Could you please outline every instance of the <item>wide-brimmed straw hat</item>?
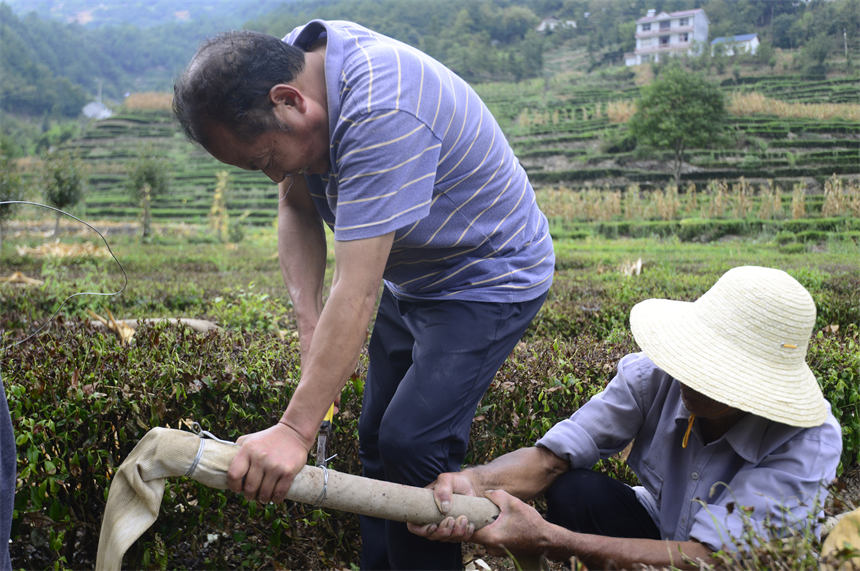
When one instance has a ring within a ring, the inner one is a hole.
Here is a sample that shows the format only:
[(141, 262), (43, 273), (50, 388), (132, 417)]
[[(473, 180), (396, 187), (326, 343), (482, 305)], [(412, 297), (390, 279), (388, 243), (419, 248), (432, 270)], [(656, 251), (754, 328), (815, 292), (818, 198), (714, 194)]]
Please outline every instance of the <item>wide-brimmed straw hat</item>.
[(816, 379), (805, 360), (809, 340), (817, 316), (814, 301), (806, 289), (783, 270), (745, 265), (729, 270), (695, 303), (651, 298), (633, 306), (630, 317), (633, 336), (646, 355), (660, 368), (683, 384), (717, 401), (780, 423), (801, 427), (822, 425), (827, 416), (826, 402)]

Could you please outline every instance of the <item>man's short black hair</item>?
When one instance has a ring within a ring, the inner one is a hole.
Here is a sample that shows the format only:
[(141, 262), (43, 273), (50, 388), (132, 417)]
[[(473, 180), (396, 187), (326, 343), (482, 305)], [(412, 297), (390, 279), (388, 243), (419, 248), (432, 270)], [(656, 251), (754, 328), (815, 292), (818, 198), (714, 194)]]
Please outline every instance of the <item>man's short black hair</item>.
[(276, 126), (268, 94), (273, 85), (291, 82), (304, 68), (304, 51), (269, 35), (250, 31), (231, 31), (207, 40), (199, 49), (174, 85), (173, 111), (188, 137), (206, 147), (206, 128), (213, 122), (219, 123), (234, 133), (240, 140), (249, 141)]

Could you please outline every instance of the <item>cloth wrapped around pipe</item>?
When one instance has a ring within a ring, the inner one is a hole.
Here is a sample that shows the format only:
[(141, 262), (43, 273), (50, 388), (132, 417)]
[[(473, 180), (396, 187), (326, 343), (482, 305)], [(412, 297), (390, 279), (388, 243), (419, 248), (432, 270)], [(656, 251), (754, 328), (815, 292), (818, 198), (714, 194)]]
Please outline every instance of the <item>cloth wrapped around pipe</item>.
[[(111, 483), (100, 534), (96, 565), (96, 571), (120, 570), (125, 552), (157, 519), (164, 490), (165, 477), (187, 476), (212, 488), (227, 489), (227, 470), (239, 447), (235, 444), (181, 430), (153, 427), (138, 443), (119, 468)], [(370, 479), (312, 466), (306, 466), (297, 474), (287, 496), (290, 500), (326, 508), (398, 521), (422, 524), (440, 522), (445, 516), (438, 510), (431, 490)], [(491, 523), (500, 511), (489, 499), (455, 494), (449, 514), (455, 517), (464, 514), (477, 529)]]

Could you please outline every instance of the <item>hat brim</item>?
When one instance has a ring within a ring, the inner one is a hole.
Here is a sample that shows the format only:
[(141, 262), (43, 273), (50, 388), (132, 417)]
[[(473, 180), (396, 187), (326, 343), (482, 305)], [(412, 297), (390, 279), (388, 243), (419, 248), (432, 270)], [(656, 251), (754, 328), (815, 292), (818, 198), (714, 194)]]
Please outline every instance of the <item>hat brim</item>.
[(650, 299), (639, 303), (631, 310), (630, 318), (631, 330), (636, 341), (645, 354), (660, 368), (680, 382), (709, 397), (730, 406), (777, 422), (800, 427), (818, 426), (827, 419), (827, 405), (814, 374), (803, 359), (785, 359), (751, 350), (744, 339), (726, 336), (715, 330), (697, 316), (696, 303), (659, 299)]

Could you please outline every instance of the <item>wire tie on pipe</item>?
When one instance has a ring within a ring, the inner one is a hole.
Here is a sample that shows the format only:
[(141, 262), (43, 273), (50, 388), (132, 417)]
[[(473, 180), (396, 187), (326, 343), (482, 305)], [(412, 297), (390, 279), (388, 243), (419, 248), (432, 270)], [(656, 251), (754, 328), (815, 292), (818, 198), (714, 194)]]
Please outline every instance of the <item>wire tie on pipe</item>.
[(205, 447), (206, 440), (209, 439), (222, 443), (235, 446), (236, 443), (221, 439), (215, 436), (210, 432), (202, 429), (202, 426), (196, 421), (194, 421), (189, 424), (191, 428), (200, 439), (198, 449), (195, 457), (191, 465), (185, 475), (187, 477), (191, 477), (195, 471), (202, 457)]
[(199, 464), (202, 457), (206, 442), (206, 438), (201, 437), (196, 455), (191, 465), (188, 470), (185, 474), (186, 477), (191, 477)]
[(320, 467), (323, 472), (323, 486), (320, 494), (315, 501), (314, 505), (318, 507), (327, 499), (327, 489), (328, 479), (329, 473), (327, 467), (328, 462), (333, 459), (338, 455), (335, 454), (325, 459), (323, 463)]
[(321, 468), (323, 472), (323, 484), (321, 492), (314, 504), (315, 506), (319, 507), (326, 500), (327, 496), (328, 472), (327, 467), (323, 465)]
[(211, 439), (224, 444), (232, 445), (236, 446), (236, 443), (216, 437), (215, 435), (208, 431), (202, 429), (201, 425), (196, 421), (191, 422), (191, 427), (194, 432), (198, 436), (202, 439), (206, 438)]

